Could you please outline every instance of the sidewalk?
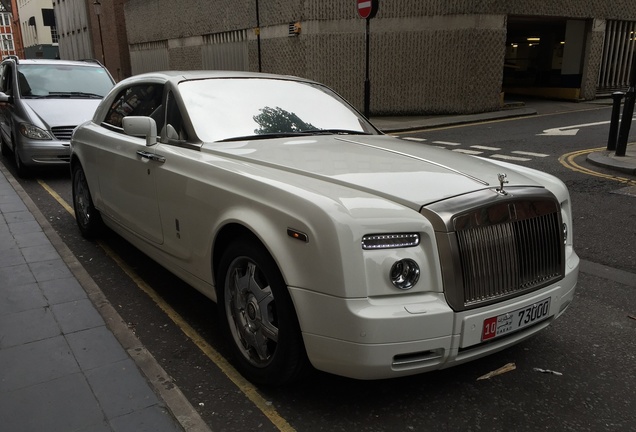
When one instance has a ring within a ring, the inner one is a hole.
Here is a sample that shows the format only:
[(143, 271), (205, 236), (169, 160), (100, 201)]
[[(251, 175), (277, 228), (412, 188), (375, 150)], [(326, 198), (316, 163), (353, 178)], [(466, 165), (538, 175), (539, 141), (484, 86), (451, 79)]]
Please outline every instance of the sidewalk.
[(209, 431), (207, 427), (171, 380), (131, 332), (30, 199), (0, 162), (0, 430), (8, 432), (60, 431), (111, 432), (125, 431), (142, 432)]

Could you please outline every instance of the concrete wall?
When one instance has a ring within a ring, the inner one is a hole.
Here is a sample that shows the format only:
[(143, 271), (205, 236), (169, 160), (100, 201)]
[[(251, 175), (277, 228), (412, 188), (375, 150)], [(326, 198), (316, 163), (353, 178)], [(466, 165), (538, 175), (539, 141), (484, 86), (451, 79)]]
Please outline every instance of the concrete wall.
[[(379, 14), (370, 22), (370, 56), (371, 110), (372, 114), (469, 113), (499, 109), (505, 48), (507, 16), (511, 15), (552, 16), (589, 19), (583, 73), (582, 95), (593, 98), (604, 34), (598, 30), (605, 19), (636, 19), (636, 0), (559, 0), (530, 2), (518, 0), (381, 0)], [(303, 76), (323, 82), (332, 87), (359, 108), (363, 107), (365, 66), (365, 20), (358, 18), (354, 0), (259, 0), (262, 71)], [(185, 0), (177, 3), (172, 0), (128, 0), (125, 5), (125, 17), (128, 40), (131, 46), (167, 40), (170, 69), (199, 69), (203, 67), (203, 36), (228, 31), (247, 30), (249, 70), (259, 70), (256, 28), (256, 0)], [(300, 21), (300, 36), (288, 37), (288, 25)]]

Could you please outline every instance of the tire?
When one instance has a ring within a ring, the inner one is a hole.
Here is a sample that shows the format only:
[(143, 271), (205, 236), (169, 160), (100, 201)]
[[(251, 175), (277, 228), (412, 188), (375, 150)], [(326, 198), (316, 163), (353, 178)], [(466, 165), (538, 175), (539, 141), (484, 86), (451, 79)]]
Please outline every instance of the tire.
[(13, 147), (14, 160), (16, 168), (16, 172), (19, 177), (24, 178), (28, 177), (30, 173), (30, 171), (27, 166), (25, 166), (21, 159), (19, 155), (17, 144), (14, 140), (14, 149)]
[(309, 364), (304, 347), (296, 314), (286, 285), (274, 261), (264, 247), (255, 241), (240, 239), (228, 247), (221, 259), (217, 278), (218, 286), (218, 303), (221, 326), (229, 342), (240, 372), (251, 381), (258, 384), (273, 385), (285, 385), (297, 380), (309, 370)]
[(94, 238), (99, 234), (103, 227), (103, 223), (99, 212), (94, 206), (86, 178), (82, 166), (78, 163), (73, 166), (72, 171), (72, 192), (74, 209), (76, 221), (82, 236), (88, 239)]
[(7, 145), (2, 137), (0, 137), (0, 148), (2, 156), (9, 158), (9, 157), (11, 153), (8, 146)]

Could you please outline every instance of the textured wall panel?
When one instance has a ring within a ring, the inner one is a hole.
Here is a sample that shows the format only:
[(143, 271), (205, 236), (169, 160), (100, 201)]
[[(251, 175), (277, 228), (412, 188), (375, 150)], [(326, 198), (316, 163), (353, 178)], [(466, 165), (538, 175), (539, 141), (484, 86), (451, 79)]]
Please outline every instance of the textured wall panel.
[[(599, 22), (610, 19), (636, 20), (636, 0), (553, 0), (533, 2), (518, 0), (381, 0), (379, 13), (371, 23), (371, 112), (375, 114), (468, 113), (498, 109), (502, 82), (506, 32), (507, 16), (594, 18)], [(361, 110), (364, 100), (364, 20), (358, 18), (354, 0), (259, 0), (262, 71), (302, 76), (329, 84)], [(171, 68), (203, 68), (202, 51), (190, 42), (198, 37), (243, 30), (247, 36), (247, 70), (258, 71), (258, 48), (253, 29), (256, 25), (256, 0), (129, 0), (126, 4), (126, 21), (130, 43), (168, 41)], [(593, 32), (588, 35), (581, 95), (587, 98), (594, 98), (602, 47), (603, 32)], [(303, 29), (298, 37), (287, 36), (287, 25), (299, 21)]]

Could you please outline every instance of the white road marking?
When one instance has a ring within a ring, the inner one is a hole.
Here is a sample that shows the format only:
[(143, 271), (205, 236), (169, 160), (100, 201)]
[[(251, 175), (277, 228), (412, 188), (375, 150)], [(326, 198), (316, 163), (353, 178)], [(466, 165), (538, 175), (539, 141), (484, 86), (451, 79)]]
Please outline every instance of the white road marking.
[(490, 147), (486, 146), (474, 145), (469, 147), (482, 150), (495, 151), (499, 151), (502, 149), (500, 148)]
[(522, 161), (528, 161), (532, 160), (529, 158), (525, 158), (512, 156), (506, 155), (497, 154), (490, 156), (493, 158), (505, 160)]
[(484, 152), (472, 150), (466, 149), (453, 149), (452, 151), (465, 154), (474, 155), (482, 154)]
[(423, 142), (427, 140), (423, 138), (411, 137), (403, 137), (404, 140), (406, 140), (418, 142)]
[(450, 142), (440, 141), (435, 141), (431, 142), (434, 144), (445, 145), (458, 146), (462, 144), (458, 143)]
[(539, 136), (573, 136), (577, 134), (580, 128), (608, 124), (611, 122), (609, 121), (601, 121), (603, 122), (598, 122), (583, 124), (554, 128), (543, 130), (543, 133), (535, 135)]
[(544, 158), (542, 157), (547, 157), (550, 155), (546, 154), (539, 153), (520, 151), (512, 151), (513, 154), (516, 154), (528, 156), (539, 157)]

